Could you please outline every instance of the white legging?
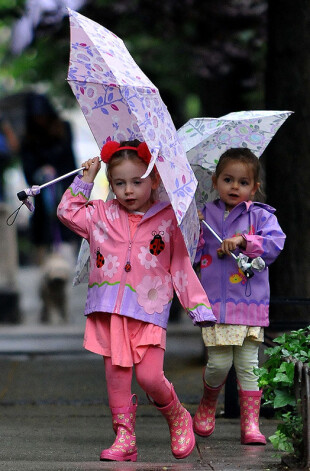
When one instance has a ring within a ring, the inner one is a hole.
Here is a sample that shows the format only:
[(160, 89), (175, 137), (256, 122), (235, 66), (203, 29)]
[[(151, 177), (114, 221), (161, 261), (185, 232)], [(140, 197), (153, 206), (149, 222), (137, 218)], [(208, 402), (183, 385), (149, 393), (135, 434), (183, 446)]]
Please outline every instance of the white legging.
[(255, 391), (259, 390), (257, 381), (257, 377), (254, 373), (253, 368), (258, 368), (258, 357), (259, 343), (249, 339), (245, 339), (242, 346), (223, 346), (207, 347), (208, 359), (205, 371), (205, 382), (211, 387), (217, 387), (224, 383), (224, 382), (233, 363), (234, 365), (238, 381), (243, 390), (251, 391)]

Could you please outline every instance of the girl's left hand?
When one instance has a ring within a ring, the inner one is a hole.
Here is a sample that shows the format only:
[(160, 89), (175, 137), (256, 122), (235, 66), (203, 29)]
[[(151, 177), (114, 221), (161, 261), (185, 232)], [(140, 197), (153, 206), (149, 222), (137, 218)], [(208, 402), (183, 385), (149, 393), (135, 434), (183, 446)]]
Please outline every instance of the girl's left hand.
[(241, 235), (227, 239), (223, 240), (221, 247), (219, 250), (221, 252), (228, 255), (232, 254), (229, 252), (233, 252), (237, 247), (244, 249), (246, 248), (246, 242)]
[(201, 211), (199, 209), (198, 211), (198, 215), (199, 221), (205, 220), (204, 219), (204, 217)]

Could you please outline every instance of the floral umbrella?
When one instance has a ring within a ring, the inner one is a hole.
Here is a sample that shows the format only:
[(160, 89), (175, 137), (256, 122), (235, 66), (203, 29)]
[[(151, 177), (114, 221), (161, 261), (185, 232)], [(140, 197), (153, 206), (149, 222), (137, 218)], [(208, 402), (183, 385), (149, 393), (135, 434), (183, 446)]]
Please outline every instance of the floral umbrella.
[(212, 185), (212, 181), (211, 177), (221, 154), (230, 148), (245, 147), (249, 148), (259, 158), (267, 146), (280, 127), (292, 113), (291, 111), (256, 111), (249, 111), (233, 112), (219, 118), (199, 118), (191, 119), (178, 130), (178, 134), (181, 142), (186, 152), (189, 161), (199, 182), (195, 197), (198, 205), (202, 206), (206, 201), (210, 201), (216, 197), (216, 193)]
[(159, 91), (136, 64), (121, 39), (104, 27), (80, 14), (69, 9), (71, 40), (70, 61), (67, 79), (100, 149), (108, 140), (117, 141), (138, 139), (147, 143), (152, 156), (146, 175), (150, 172), (155, 163), (163, 184), (160, 193), (160, 198), (170, 200), (180, 226), (189, 254), (194, 259), (199, 233), (199, 226), (194, 195), (197, 185), (197, 181), (187, 159), (185, 151), (179, 140), (178, 135), (168, 111), (160, 96)]

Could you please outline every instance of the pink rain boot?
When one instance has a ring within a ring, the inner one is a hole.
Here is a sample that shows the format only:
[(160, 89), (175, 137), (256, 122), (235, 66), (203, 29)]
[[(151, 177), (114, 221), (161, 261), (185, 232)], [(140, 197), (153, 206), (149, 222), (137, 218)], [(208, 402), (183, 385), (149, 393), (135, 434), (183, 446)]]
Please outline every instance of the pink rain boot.
[[(136, 461), (137, 459), (136, 437), (135, 432), (135, 426), (137, 403), (137, 395), (132, 395), (130, 399), (129, 407), (111, 408), (113, 429), (116, 435), (115, 441), (111, 447), (102, 451), (100, 457), (101, 461), (109, 460), (112, 461)], [(135, 403), (133, 403), (133, 398), (135, 398)]]
[(224, 383), (219, 386), (215, 388), (209, 387), (203, 380), (204, 386), (204, 393), (194, 417), (193, 421), (194, 431), (197, 434), (201, 436), (209, 436), (213, 433), (215, 426), (215, 416), (218, 397), (222, 388)]
[(172, 453), (176, 459), (183, 459), (190, 455), (195, 446), (195, 438), (192, 426), (192, 419), (190, 413), (183, 407), (175, 393), (173, 386), (171, 384), (172, 388), (171, 390), (173, 397), (172, 401), (167, 406), (161, 407), (154, 404), (166, 419), (170, 430), (171, 448)]
[(241, 427), (241, 444), (257, 444), (266, 445), (266, 439), (264, 435), (260, 432), (259, 427), (259, 416), (262, 391), (246, 391), (239, 388), (240, 411)]

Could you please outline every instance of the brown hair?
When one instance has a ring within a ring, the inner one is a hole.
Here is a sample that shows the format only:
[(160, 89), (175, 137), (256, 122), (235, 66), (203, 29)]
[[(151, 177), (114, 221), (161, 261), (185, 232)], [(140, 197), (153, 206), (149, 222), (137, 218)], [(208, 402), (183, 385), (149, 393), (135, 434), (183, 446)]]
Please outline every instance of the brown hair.
[(262, 187), (261, 176), (262, 170), (261, 165), (259, 159), (249, 148), (231, 148), (227, 150), (221, 155), (216, 167), (215, 172), (215, 176), (217, 179), (224, 170), (226, 166), (229, 162), (236, 161), (240, 162), (246, 165), (252, 169), (253, 173), (254, 183), (261, 183), (257, 192), (257, 194), (261, 197), (258, 199), (263, 200), (265, 196)]
[[(106, 165), (106, 174), (109, 184), (111, 191), (112, 189), (111, 181), (112, 181), (111, 175), (111, 171), (125, 159), (130, 160), (134, 160), (139, 161), (145, 164), (147, 169), (147, 165), (144, 160), (140, 158), (135, 150), (131, 149), (118, 150), (120, 151), (115, 152)], [(134, 147), (138, 147), (141, 142), (137, 139), (130, 141), (121, 141), (120, 144), (121, 147), (126, 146)], [(155, 166), (154, 166), (149, 176), (153, 180), (157, 179), (158, 172)], [(152, 189), (151, 196), (151, 201), (153, 204), (157, 197), (157, 191)]]

